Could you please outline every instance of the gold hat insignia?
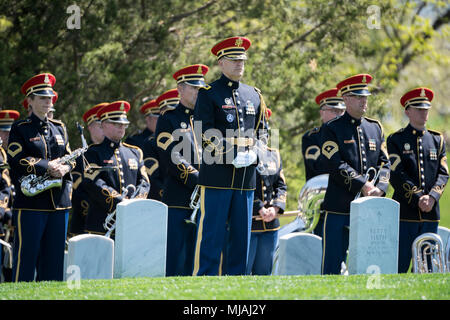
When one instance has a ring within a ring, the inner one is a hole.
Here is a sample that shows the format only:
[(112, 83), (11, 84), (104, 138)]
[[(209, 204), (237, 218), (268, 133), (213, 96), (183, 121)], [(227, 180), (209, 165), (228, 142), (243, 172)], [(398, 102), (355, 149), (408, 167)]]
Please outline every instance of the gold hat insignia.
[(202, 72), (202, 68), (200, 65), (197, 70), (197, 73), (201, 74)]
[(364, 75), (362, 81), (362, 83), (366, 83), (367, 82), (366, 75)]
[(47, 83), (51, 83), (50, 82), (48, 74), (45, 74), (44, 83), (49, 84)]
[(120, 108), (120, 110), (124, 111), (123, 110), (125, 109), (124, 104), (122, 101)]
[(423, 87), (421, 90), (420, 96), (423, 97), (425, 96), (425, 91)]
[(244, 41), (240, 38), (238, 38), (237, 40), (236, 38), (235, 45), (239, 47), (242, 46), (243, 42)]

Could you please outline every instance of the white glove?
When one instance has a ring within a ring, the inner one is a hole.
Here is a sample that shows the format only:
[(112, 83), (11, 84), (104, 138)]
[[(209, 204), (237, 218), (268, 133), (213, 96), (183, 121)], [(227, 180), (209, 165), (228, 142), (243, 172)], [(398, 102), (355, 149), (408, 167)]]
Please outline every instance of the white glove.
[(242, 152), (238, 152), (236, 158), (233, 160), (232, 164), (237, 168), (247, 167), (254, 163), (257, 159), (257, 155), (256, 154), (253, 150), (248, 150), (250, 151)]

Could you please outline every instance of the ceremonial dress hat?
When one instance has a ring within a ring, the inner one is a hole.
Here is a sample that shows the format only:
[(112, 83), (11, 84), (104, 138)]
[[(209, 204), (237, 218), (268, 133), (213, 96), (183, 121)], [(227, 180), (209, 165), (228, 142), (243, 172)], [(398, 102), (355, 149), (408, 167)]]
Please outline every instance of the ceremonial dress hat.
[(160, 111), (160, 109), (156, 99), (151, 99), (153, 100), (148, 101), (140, 107), (140, 113), (146, 116), (149, 115), (159, 115)]
[(412, 90), (406, 93), (402, 96), (400, 100), (401, 104), (405, 109), (411, 107), (421, 109), (427, 109), (431, 108), (431, 102), (434, 96), (433, 90), (423, 87), (419, 87)]
[(156, 99), (157, 104), (158, 104), (161, 111), (166, 108), (171, 108), (173, 109), (178, 104), (180, 99), (178, 91), (175, 87), (175, 89), (171, 89), (165, 92)]
[(209, 69), (206, 65), (200, 64), (194, 64), (196, 65), (191, 65), (183, 68), (179, 70), (173, 74), (173, 78), (179, 83), (186, 83), (192, 86), (202, 87), (206, 85), (204, 77)]
[(124, 124), (129, 124), (129, 122), (126, 115), (130, 109), (130, 104), (126, 101), (119, 100), (121, 101), (116, 101), (106, 105), (97, 110), (97, 116), (100, 120), (102, 122), (106, 121), (115, 123)]
[(218, 59), (225, 57), (232, 60), (246, 60), (247, 58), (246, 52), (250, 46), (251, 42), (248, 38), (242, 37), (232, 37), (224, 40), (216, 44), (211, 50), (212, 53), (217, 56)]
[(100, 120), (97, 114), (99, 110), (100, 109), (105, 106), (109, 104), (110, 103), (104, 102), (96, 105), (85, 112), (82, 117), (84, 122), (88, 125), (89, 125), (95, 121), (100, 121)]
[(353, 76), (346, 79), (337, 84), (337, 88), (340, 92), (342, 96), (346, 94), (350, 95), (367, 96), (372, 95), (368, 89), (368, 85), (371, 81), (373, 77), (368, 74), (360, 74)]
[(21, 89), (22, 94), (23, 94), (27, 97), (32, 94), (39, 96), (54, 96), (55, 94), (54, 90), (52, 89), (56, 81), (55, 76), (49, 73), (43, 73), (35, 76), (26, 81), (23, 85)]
[(346, 109), (346, 107), (344, 103), (343, 98), (338, 96), (339, 89), (338, 91), (337, 87), (332, 89), (328, 90), (321, 93), (316, 97), (315, 101), (319, 106), (321, 109), (323, 106), (327, 106), (331, 108), (341, 109), (342, 110)]
[(20, 114), (18, 111), (14, 110), (0, 110), (0, 130), (3, 131), (10, 131), (13, 122), (19, 118)]

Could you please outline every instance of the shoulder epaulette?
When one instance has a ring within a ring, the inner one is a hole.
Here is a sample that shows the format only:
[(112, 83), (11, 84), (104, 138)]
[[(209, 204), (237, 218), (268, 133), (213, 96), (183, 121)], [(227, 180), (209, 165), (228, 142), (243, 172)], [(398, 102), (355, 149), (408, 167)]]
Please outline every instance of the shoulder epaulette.
[(64, 124), (61, 120), (53, 119), (47, 119), (51, 122), (62, 126), (64, 126)]
[(205, 86), (200, 87), (200, 89), (208, 90), (211, 89), (211, 86), (206, 84)]
[(123, 145), (127, 147), (130, 147), (136, 149), (140, 149), (138, 146), (132, 145), (125, 142), (122, 142)]
[(390, 137), (396, 134), (400, 133), (404, 131), (404, 128), (401, 128), (396, 131), (390, 134), (388, 137)]
[(166, 113), (177, 109), (175, 108), (166, 108), (166, 109), (161, 112), (160, 111), (160, 116), (162, 116), (166, 114)]
[(427, 129), (431, 134), (438, 135), (442, 136), (442, 133), (438, 131), (429, 129)]
[(17, 121), (17, 124), (18, 126), (21, 125), (33, 122), (30, 120), (32, 119), (27, 118), (27, 119)]
[(325, 124), (329, 124), (339, 119), (341, 119), (341, 116), (337, 116), (339, 117), (336, 117), (326, 122), (325, 123)]
[(381, 127), (381, 124), (379, 120), (367, 117), (364, 117), (367, 121), (372, 122), (378, 123)]
[(259, 88), (255, 87), (254, 86), (255, 91), (260, 94), (261, 94), (261, 90)]

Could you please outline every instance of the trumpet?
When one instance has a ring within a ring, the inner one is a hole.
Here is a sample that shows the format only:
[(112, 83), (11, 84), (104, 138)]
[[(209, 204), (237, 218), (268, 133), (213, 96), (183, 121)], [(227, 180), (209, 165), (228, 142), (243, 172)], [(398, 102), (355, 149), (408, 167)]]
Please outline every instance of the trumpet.
[[(374, 184), (375, 184), (378, 179), (381, 172), (381, 170), (379, 170), (377, 171), (374, 167), (370, 167), (367, 171), (364, 177), (364, 178), (366, 182), (370, 182)], [(359, 198), (361, 194), (361, 189), (357, 194), (354, 199), (355, 200)], [(374, 174), (374, 176), (372, 180), (370, 180), (370, 173), (373, 172)]]
[[(108, 231), (105, 233), (105, 237), (106, 237), (110, 238), (113, 231), (115, 230), (116, 226), (116, 222), (115, 218), (116, 214), (116, 210), (114, 210), (114, 211), (108, 214), (103, 224), (104, 229)], [(122, 196), (124, 197), (128, 195), (130, 195), (130, 199), (131, 198), (135, 195), (136, 191), (136, 187), (134, 185), (130, 184), (125, 188), (124, 186), (122, 189)]]
[[(412, 245), (413, 271), (415, 273), (427, 273), (434, 272), (445, 273), (447, 270), (447, 263), (445, 259), (442, 239), (438, 234), (432, 233), (424, 233), (415, 239)], [(428, 259), (431, 263), (431, 267), (428, 266)]]
[(189, 219), (185, 219), (185, 221), (186, 223), (196, 225), (196, 221), (195, 223), (197, 213), (199, 208), (200, 208), (200, 188), (198, 184), (191, 195), (190, 208), (194, 210), (193, 211)]

